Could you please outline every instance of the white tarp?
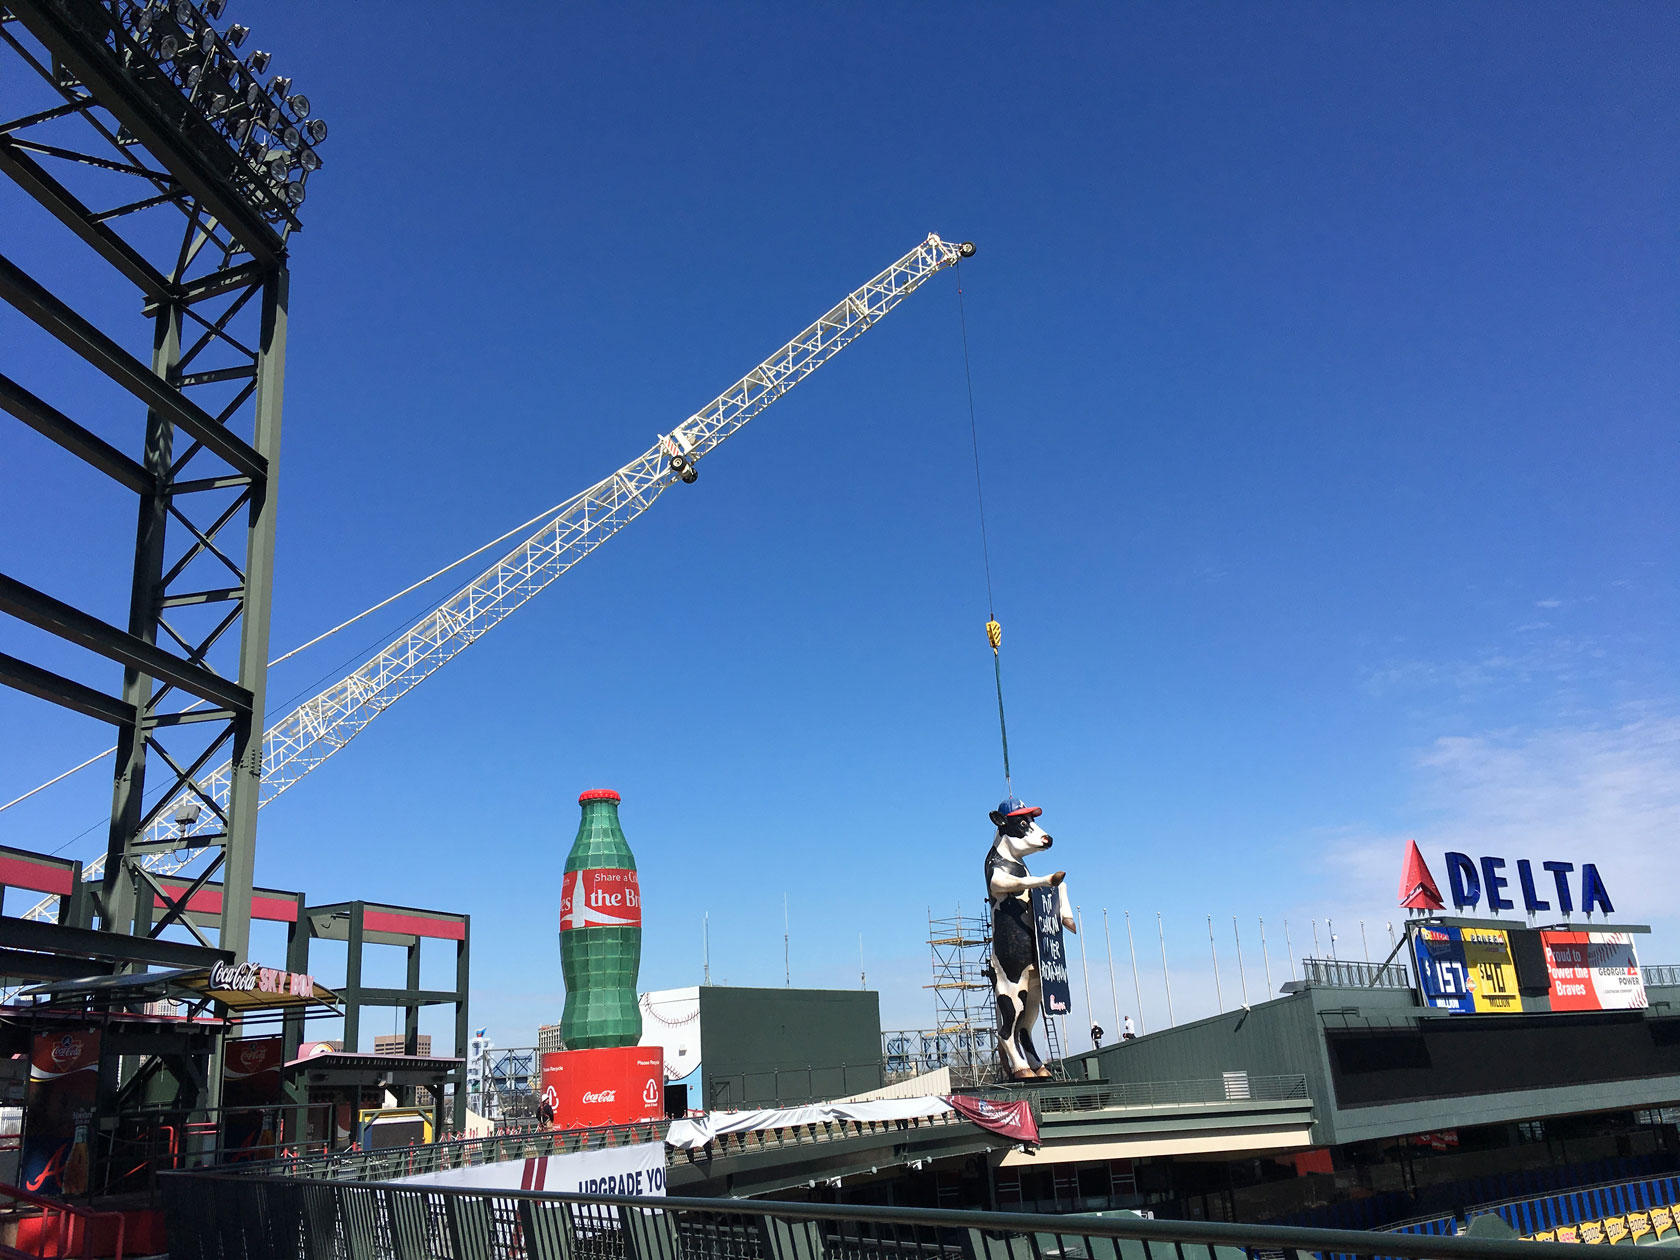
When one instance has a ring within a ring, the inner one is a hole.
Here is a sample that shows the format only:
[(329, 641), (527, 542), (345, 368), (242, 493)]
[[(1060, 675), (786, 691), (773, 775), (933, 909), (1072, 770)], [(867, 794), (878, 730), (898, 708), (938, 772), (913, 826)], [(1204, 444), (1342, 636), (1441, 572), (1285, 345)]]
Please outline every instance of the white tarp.
[(664, 1144), (657, 1142), (549, 1156), (514, 1159), (393, 1179), (400, 1184), (433, 1185), (503, 1190), (524, 1189), (600, 1195), (663, 1196), (665, 1192), (666, 1153)]
[(907, 1099), (884, 1099), (859, 1102), (827, 1102), (787, 1108), (711, 1112), (699, 1118), (672, 1121), (665, 1141), (677, 1149), (701, 1150), (720, 1134), (766, 1130), (836, 1121), (885, 1121), (926, 1117), (950, 1113), (953, 1109), (944, 1097), (927, 1096)]

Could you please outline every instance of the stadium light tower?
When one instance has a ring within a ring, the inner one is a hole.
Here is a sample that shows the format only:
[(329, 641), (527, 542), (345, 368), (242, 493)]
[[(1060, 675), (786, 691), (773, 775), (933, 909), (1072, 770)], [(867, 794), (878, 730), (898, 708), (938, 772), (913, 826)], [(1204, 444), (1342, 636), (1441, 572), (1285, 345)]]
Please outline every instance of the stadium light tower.
[[(113, 271), (110, 285), (137, 290), (151, 331), (107, 330), (53, 291), (51, 271), (71, 261), (46, 225), (32, 238), (11, 221), (0, 247), (0, 297), (58, 344), (40, 356), (0, 355), (0, 408), (138, 496), (127, 626), (110, 625), (12, 577), (0, 575), (0, 610), (88, 651), (74, 678), (0, 654), (0, 682), (116, 727), (118, 744), (106, 865), (94, 902), (103, 928), (155, 937), (173, 922), (209, 943), (182, 912), (193, 895), (218, 872), (224, 887), (219, 945), (247, 957), (265, 688), (288, 295), (287, 249), (328, 129), (288, 76), (268, 75), (269, 53), (243, 52), (251, 31), (225, 19), (225, 0), (0, 0), (0, 118), (0, 171)], [(214, 856), (183, 892), (172, 896), (143, 866), (146, 826), (182, 798), (215, 817)], [(145, 408), (144, 435), (130, 434), (129, 454), (37, 393), (62, 387), (73, 371), (104, 376)], [(236, 767), (225, 807), (200, 788), (199, 777), (225, 757)], [(94, 683), (122, 666), (121, 690)], [(27, 270), (10, 252), (34, 243)]]

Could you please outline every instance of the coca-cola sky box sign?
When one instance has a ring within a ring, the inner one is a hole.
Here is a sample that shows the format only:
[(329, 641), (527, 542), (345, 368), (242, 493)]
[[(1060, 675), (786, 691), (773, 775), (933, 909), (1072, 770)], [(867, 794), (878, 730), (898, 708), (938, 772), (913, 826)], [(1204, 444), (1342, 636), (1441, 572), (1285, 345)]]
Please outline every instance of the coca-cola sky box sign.
[(632, 1046), (551, 1052), (541, 1056), (543, 1097), (554, 1114), (555, 1127), (561, 1129), (587, 1128), (661, 1119), (664, 1114), (663, 1075), (663, 1050), (658, 1046)]
[(74, 1196), (88, 1191), (90, 1134), (99, 1078), (100, 1032), (90, 1030), (36, 1036), (33, 1042), (28, 1100), (23, 1131), (20, 1174), (21, 1186), (32, 1194)]

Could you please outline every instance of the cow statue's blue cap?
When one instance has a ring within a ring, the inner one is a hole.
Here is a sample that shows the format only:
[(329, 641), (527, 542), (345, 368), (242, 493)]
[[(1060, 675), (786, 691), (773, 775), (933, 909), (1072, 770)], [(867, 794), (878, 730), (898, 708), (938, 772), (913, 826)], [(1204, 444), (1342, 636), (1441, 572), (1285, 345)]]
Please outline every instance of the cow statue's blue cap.
[(1000, 815), (1011, 817), (1039, 817), (1042, 813), (1042, 809), (1034, 806), (1029, 806), (1017, 798), (1010, 796), (1000, 803), (996, 812)]

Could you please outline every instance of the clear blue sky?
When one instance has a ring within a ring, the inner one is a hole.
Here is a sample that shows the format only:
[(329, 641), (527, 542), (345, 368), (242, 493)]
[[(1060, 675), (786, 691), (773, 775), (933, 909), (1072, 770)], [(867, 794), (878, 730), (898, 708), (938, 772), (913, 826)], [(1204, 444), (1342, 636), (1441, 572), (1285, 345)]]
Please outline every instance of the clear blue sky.
[[(274, 646), (285, 650), (615, 468), (931, 230), (980, 246), (963, 272), (1018, 790), (1045, 809), (1105, 985), (1099, 909), (1138, 915), (1146, 1019), (1163, 1021), (1154, 915), (1164, 915), (1179, 1018), (1213, 1009), (1205, 916), (1215, 916), (1226, 1003), (1237, 989), (1230, 918), (1241, 915), (1250, 996), (1263, 987), (1255, 919), (1266, 916), (1275, 974), (1330, 915), (1344, 956), (1380, 946), (1407, 835), (1437, 864), (1443, 848), (1598, 861), (1625, 917), (1668, 924), (1646, 960), (1680, 959), (1668, 912), (1680, 802), (1676, 233), (1680, 12), (1665, 5), (1416, 8), (1401, 5), (628, 7), (361, 5), (234, 11), (332, 126), (295, 245)], [(785, 890), (796, 984), (856, 985), (858, 941), (889, 1026), (928, 1025), (926, 914), (976, 907), (1000, 773), (954, 280), (944, 275), (739, 436), (648, 515), (405, 701), (263, 817), (258, 880), (330, 900), (359, 896), (473, 914), (476, 1022), (512, 1045), (558, 1014), (557, 883), (584, 787), (617, 787), (646, 890), (645, 988), (698, 982), (701, 914), (711, 911), (713, 978), (779, 985)], [(0, 567), (115, 619), (123, 605), (131, 511), (31, 432), (0, 425)], [(0, 692), (0, 799), (12, 796), (104, 746), (103, 727)], [(103, 766), (0, 816), (0, 843), (52, 850), (103, 816), (110, 792)], [(40, 273), (88, 279), (59, 228), (0, 200), (4, 252)], [(402, 617), (355, 629), (274, 674), (276, 704), (329, 674)], [(134, 448), (140, 417), (119, 412), (84, 418)], [(145, 333), (124, 303), (108, 325), (140, 349)], [(0, 310), (0, 348), (27, 344), (15, 315)], [(1, 623), (0, 651), (35, 642)]]

